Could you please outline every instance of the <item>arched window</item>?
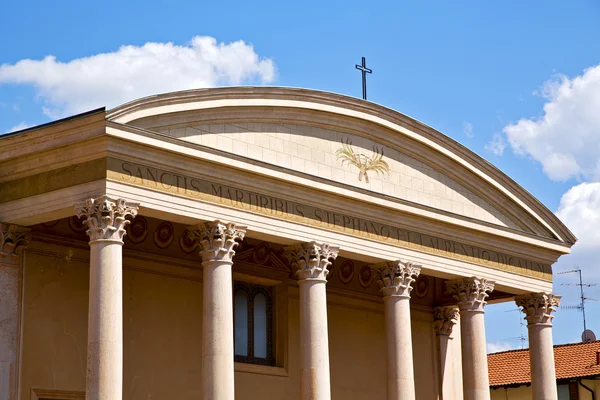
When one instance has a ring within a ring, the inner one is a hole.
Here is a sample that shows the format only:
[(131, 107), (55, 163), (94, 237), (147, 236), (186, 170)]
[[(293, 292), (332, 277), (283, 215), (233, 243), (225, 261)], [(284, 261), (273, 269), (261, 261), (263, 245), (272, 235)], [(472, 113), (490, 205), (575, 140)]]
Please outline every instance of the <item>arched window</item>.
[(271, 288), (263, 286), (240, 283), (235, 283), (234, 288), (234, 347), (235, 361), (238, 362), (267, 365), (274, 365), (272, 333), (273, 320), (272, 309), (273, 311)]

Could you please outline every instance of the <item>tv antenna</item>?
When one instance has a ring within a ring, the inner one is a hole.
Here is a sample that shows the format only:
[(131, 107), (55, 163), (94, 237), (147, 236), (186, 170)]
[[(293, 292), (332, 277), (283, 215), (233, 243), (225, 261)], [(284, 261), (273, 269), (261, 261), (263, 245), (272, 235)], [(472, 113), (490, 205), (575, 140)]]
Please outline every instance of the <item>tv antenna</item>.
[(527, 339), (524, 334), (525, 323), (524, 322), (524, 318), (521, 318), (521, 312), (522, 312), (521, 308), (515, 308), (517, 309), (513, 309), (504, 311), (505, 312), (515, 312), (515, 311), (519, 312), (520, 335), (520, 336), (516, 337), (512, 337), (507, 339), (512, 341), (516, 340), (520, 341), (521, 349), (525, 349), (525, 344), (527, 341)]
[(600, 301), (600, 300), (585, 297), (583, 287), (588, 287), (597, 286), (597, 283), (591, 284), (584, 284), (582, 281), (582, 272), (580, 268), (576, 269), (559, 272), (558, 271), (557, 275), (561, 275), (565, 274), (576, 273), (579, 275), (579, 283), (562, 283), (561, 286), (579, 286), (581, 295), (581, 303), (577, 305), (568, 305), (562, 306), (559, 308), (570, 310), (575, 309), (581, 311), (583, 316), (583, 324), (584, 330), (582, 336), (583, 343), (592, 340), (591, 335), (590, 336), (591, 331), (587, 330), (586, 322), (585, 307), (585, 301), (587, 300), (596, 301)]

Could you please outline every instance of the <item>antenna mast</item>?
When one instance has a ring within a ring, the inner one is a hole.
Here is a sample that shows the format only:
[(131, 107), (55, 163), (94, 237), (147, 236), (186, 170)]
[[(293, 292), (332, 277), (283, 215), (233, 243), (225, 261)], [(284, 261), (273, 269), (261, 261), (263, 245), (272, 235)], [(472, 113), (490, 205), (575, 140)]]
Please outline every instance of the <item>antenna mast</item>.
[(579, 283), (572, 284), (568, 284), (562, 283), (562, 286), (580, 286), (581, 304), (576, 306), (564, 306), (565, 309), (578, 309), (582, 310), (584, 331), (583, 334), (583, 341), (586, 342), (588, 341), (588, 333), (586, 325), (585, 304), (585, 299), (592, 300), (596, 299), (589, 299), (585, 297), (583, 289), (584, 286), (589, 287), (595, 286), (598, 284), (583, 284), (582, 279), (582, 272), (580, 268), (575, 269), (556, 273), (559, 275), (573, 273), (577, 273), (579, 276)]

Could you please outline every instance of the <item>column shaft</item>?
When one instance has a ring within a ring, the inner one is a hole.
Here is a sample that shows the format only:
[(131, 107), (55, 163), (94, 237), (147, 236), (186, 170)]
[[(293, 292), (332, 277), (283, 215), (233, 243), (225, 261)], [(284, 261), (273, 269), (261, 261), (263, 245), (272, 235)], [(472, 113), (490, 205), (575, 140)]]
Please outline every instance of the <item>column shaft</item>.
[(453, 383), (453, 379), (448, 378), (453, 377), (453, 367), (452, 360), (453, 355), (451, 350), (450, 341), (450, 337), (445, 335), (438, 335), (439, 342), (440, 364), (440, 391), (442, 400), (449, 400), (454, 398), (455, 391)]
[(329, 272), (328, 268), (337, 256), (339, 249), (322, 243), (311, 242), (286, 247), (286, 256), (290, 261), (299, 279), (300, 297), (300, 335), (301, 357), (301, 400), (329, 400), (331, 396), (329, 362), (326, 286), (326, 278)]
[(202, 262), (203, 270), (203, 331), (202, 354), (203, 380), (203, 398), (209, 400), (221, 399), (234, 400), (234, 360), (232, 284), (232, 262), (227, 260), (210, 260)]
[(460, 311), (461, 325), (462, 360), (463, 376), (463, 391), (465, 400), (490, 400), (490, 393), (485, 336), (484, 315), (483, 311)]
[(553, 349), (552, 330), (552, 325), (529, 325), (528, 327), (532, 384), (533, 400), (557, 400), (558, 396), (557, 391), (555, 369)]
[(245, 235), (246, 227), (219, 221), (214, 221), (209, 223), (203, 223), (188, 228), (192, 236), (201, 247), (201, 251), (203, 271), (203, 326), (202, 349), (202, 383), (204, 400), (234, 400), (235, 396), (234, 373), (234, 347), (233, 304), (232, 258), (235, 254), (234, 248), (237, 244), (236, 240), (242, 240)]
[(127, 216), (136, 217), (139, 204), (127, 202), (123, 199), (112, 199), (106, 196), (90, 200), (74, 205), (77, 216), (86, 217), (84, 222), (88, 227), (87, 233), (90, 238), (90, 272), (88, 316), (86, 400), (122, 400), (123, 382), (123, 327), (122, 274), (122, 250), (125, 227), (129, 222)]
[(413, 363), (410, 306), (410, 293), (412, 289), (411, 285), (420, 273), (420, 266), (408, 262), (395, 261), (371, 266), (377, 277), (377, 282), (384, 296), (384, 303), (386, 330), (387, 385), (387, 400), (415, 400), (414, 368)]
[(486, 347), (484, 316), (484, 308), (487, 298), (494, 287), (494, 283), (485, 279), (473, 277), (446, 282), (448, 292), (453, 293), (458, 303), (460, 314), (460, 322), (462, 357), (463, 392), (464, 400), (490, 400), (490, 394)]
[(122, 242), (110, 240), (96, 241), (90, 243), (90, 276), (88, 326), (86, 399), (91, 400), (122, 399), (123, 365), (123, 328), (122, 305)]
[(560, 302), (561, 297), (550, 293), (528, 293), (528, 294), (517, 296), (515, 299), (517, 306), (522, 307), (522, 311), (526, 314), (525, 318), (528, 322), (528, 326), (530, 355), (530, 367), (533, 397), (534, 400), (557, 400), (558, 396), (556, 382), (555, 368), (552, 335), (552, 325), (553, 313)]
[(439, 343), (440, 369), (440, 379), (439, 386), (441, 395), (443, 400), (451, 400), (457, 398), (462, 398), (462, 391), (457, 391), (456, 381), (458, 379), (462, 387), (462, 373), (458, 373), (457, 368), (455, 368), (456, 362), (462, 358), (453, 351), (457, 340), (459, 344), (461, 339), (455, 340), (453, 330), (458, 321), (459, 310), (454, 307), (437, 307), (433, 309), (434, 326)]
[(301, 399), (306, 400), (326, 400), (331, 398), (330, 387), (327, 311), (326, 290), (326, 281), (318, 279), (305, 279), (299, 281), (300, 293), (300, 335), (301, 357)]
[(15, 400), (19, 397), (18, 388), (21, 322), (20, 313), (21, 309), (23, 260), (22, 256), (24, 250), (31, 239), (30, 229), (18, 226), (0, 223), (0, 399)]
[(384, 300), (386, 328), (387, 356), (387, 400), (415, 400), (414, 370), (413, 365), (412, 342), (410, 316), (410, 302), (408, 297), (394, 296), (386, 296)]

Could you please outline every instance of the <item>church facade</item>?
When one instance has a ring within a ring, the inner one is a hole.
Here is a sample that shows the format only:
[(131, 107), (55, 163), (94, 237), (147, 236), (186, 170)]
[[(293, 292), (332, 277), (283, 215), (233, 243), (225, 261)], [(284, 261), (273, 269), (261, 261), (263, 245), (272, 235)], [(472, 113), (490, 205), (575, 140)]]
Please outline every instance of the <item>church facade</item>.
[(101, 109), (0, 137), (0, 399), (346, 399), (490, 399), (484, 324), (486, 302), (514, 301), (523, 308), (529, 327), (532, 386), (534, 399), (557, 399), (550, 320), (560, 298), (552, 294), (552, 266), (577, 240), (554, 214), (512, 180), (472, 152), (434, 129), (392, 110), (354, 98), (303, 89), (242, 87), (185, 91), (143, 98), (108, 111)]

